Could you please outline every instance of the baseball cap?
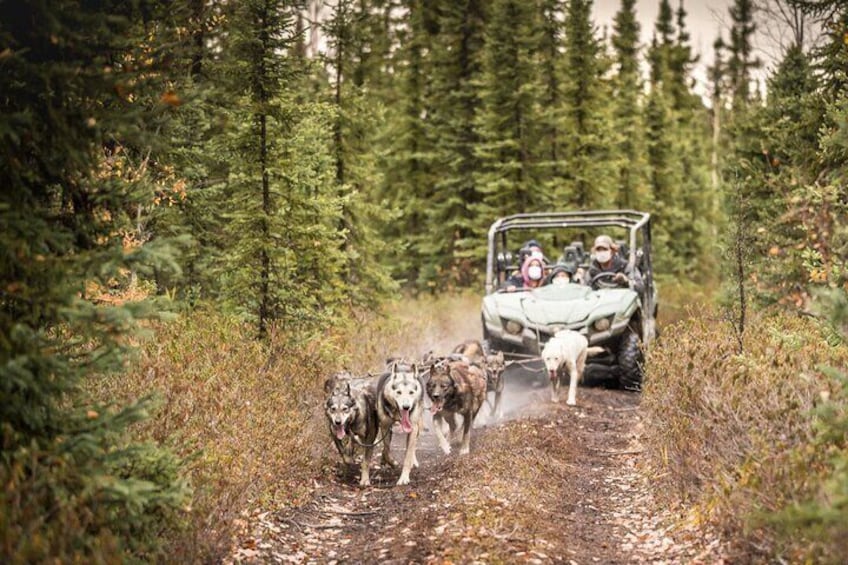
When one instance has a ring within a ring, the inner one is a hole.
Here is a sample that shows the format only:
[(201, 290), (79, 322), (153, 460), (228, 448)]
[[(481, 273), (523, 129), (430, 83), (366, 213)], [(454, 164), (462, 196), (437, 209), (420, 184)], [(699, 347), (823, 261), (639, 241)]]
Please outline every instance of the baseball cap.
[(606, 235), (601, 235), (597, 237), (596, 236), (592, 249), (595, 250), (599, 248), (606, 248), (612, 250), (617, 249), (610, 236)]

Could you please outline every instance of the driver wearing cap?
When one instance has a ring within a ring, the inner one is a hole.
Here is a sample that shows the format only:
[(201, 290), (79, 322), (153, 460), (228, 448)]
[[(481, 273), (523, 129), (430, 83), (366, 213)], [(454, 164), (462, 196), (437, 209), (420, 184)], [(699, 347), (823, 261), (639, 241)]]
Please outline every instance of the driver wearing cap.
[(607, 286), (614, 285), (622, 287), (627, 287), (639, 293), (644, 292), (644, 285), (641, 274), (637, 268), (629, 269), (627, 261), (618, 254), (619, 248), (608, 235), (600, 235), (595, 240), (592, 248), (593, 260), (588, 271), (588, 282), (595, 290), (600, 286)]

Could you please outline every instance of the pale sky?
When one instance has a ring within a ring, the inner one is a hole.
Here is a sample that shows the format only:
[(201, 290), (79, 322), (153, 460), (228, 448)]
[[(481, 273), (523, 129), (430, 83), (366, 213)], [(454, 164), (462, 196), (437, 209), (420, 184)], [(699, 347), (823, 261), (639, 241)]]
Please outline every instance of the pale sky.
[[(706, 76), (706, 69), (713, 61), (713, 44), (720, 31), (727, 42), (730, 18), (728, 10), (734, 0), (684, 0), (684, 9), (687, 14), (685, 22), (690, 36), (690, 44), (694, 53), (700, 56), (699, 62), (693, 73), (696, 80), (696, 91), (702, 95), (707, 91)], [(649, 46), (653, 35), (660, 2), (660, 0), (637, 0), (635, 9), (641, 28), (641, 39), (643, 48)], [(621, 0), (595, 0), (593, 6), (595, 23), (600, 32), (606, 25), (608, 35), (612, 33), (614, 16), (620, 9)], [(669, 0), (674, 16), (674, 22), (676, 27), (676, 12), (679, 6), (680, 0)]]

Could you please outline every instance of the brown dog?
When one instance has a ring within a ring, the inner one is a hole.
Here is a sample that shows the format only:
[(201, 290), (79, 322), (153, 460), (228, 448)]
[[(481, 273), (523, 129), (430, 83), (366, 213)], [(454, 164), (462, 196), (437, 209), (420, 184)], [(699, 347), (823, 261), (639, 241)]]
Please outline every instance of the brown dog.
[(501, 403), (504, 387), (503, 375), (506, 365), (502, 350), (495, 354), (487, 354), (479, 340), (467, 340), (454, 348), (453, 353), (465, 356), (470, 363), (481, 367), (485, 371), (487, 383), (487, 393), (494, 392), (494, 403), (490, 403), (491, 408), (490, 415), (500, 419), (502, 415)]
[(435, 434), (444, 453), (449, 454), (451, 449), (449, 440), (445, 437), (443, 429), (446, 420), (452, 433), (456, 428), (455, 414), (463, 416), (463, 434), (460, 454), (467, 454), (470, 450), (470, 433), (473, 421), (486, 398), (486, 379), (483, 369), (475, 365), (462, 361), (453, 361), (448, 358), (443, 358), (435, 361), (430, 368), (430, 375), (426, 385), (426, 391), (432, 403), (431, 408)]

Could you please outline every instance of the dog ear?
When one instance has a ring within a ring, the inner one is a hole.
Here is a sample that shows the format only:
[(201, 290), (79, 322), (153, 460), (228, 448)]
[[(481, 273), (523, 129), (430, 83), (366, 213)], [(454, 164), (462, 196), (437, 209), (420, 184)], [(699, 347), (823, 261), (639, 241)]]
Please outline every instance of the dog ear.
[(326, 394), (330, 394), (334, 390), (337, 380), (335, 376), (331, 376), (325, 381), (324, 386), (324, 390)]
[(344, 384), (344, 394), (347, 396), (351, 396), (351, 386), (350, 381), (346, 381)]
[(462, 378), (458, 378), (454, 375), (454, 371), (456, 371), (462, 375), (463, 373), (467, 374), (467, 366), (458, 365), (448, 366), (447, 374), (453, 388), (460, 392), (460, 393), (464, 392), (464, 387), (462, 386), (463, 380)]

